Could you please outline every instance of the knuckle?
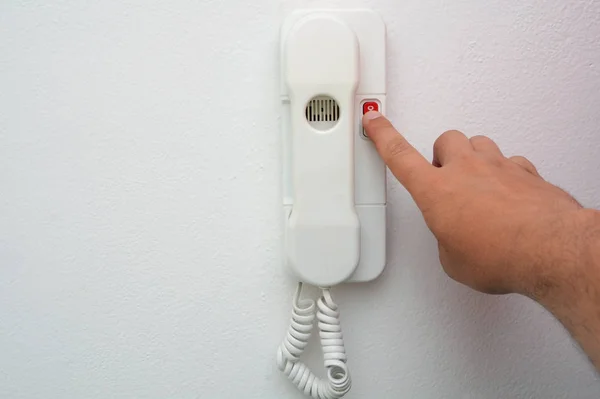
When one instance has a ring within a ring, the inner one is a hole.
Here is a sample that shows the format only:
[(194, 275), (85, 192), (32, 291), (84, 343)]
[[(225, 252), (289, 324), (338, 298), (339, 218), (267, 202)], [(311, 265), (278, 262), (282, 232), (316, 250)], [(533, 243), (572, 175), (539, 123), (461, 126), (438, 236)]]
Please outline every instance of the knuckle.
[(471, 140), (490, 140), (487, 136), (481, 135), (476, 135), (471, 137)]
[(460, 132), (462, 131), (454, 130), (447, 130), (449, 131), (445, 131), (440, 137), (442, 137), (442, 136), (451, 138), (455, 137), (464, 136), (464, 133)]
[(457, 130), (448, 130), (440, 135), (435, 141), (434, 144), (434, 148), (440, 148), (444, 146), (449, 142), (464, 135), (463, 133)]
[(475, 144), (484, 143), (494, 143), (493, 140), (486, 136), (482, 135), (477, 135), (470, 138), (471, 143)]
[(537, 173), (537, 169), (533, 163), (530, 160), (523, 156), (517, 155), (519, 156), (513, 156), (509, 158), (512, 162), (517, 164), (533, 173)]
[(448, 132), (443, 132), (434, 142), (434, 148), (440, 147), (447, 139), (448, 137)]

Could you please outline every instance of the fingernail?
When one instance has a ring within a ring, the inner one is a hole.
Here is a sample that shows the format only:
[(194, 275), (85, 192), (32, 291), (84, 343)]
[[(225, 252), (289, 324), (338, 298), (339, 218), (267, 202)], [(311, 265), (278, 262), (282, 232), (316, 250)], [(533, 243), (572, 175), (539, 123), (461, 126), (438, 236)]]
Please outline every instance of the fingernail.
[(370, 120), (378, 118), (383, 116), (380, 112), (376, 111), (368, 111), (364, 116), (364, 117), (366, 120)]

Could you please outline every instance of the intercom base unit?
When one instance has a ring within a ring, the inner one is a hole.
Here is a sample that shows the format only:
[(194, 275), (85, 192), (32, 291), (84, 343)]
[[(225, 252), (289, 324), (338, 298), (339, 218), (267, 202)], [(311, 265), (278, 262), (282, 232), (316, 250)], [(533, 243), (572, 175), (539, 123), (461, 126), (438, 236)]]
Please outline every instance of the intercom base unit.
[(281, 28), (281, 83), (283, 158), (283, 205), (285, 225), (285, 264), (302, 281), (320, 286), (330, 286), (344, 282), (361, 282), (373, 280), (381, 274), (386, 262), (386, 169), (373, 144), (364, 133), (361, 123), (362, 115), (370, 110), (385, 112), (386, 88), (385, 25), (378, 14), (370, 10), (309, 10), (296, 11), (288, 16)]

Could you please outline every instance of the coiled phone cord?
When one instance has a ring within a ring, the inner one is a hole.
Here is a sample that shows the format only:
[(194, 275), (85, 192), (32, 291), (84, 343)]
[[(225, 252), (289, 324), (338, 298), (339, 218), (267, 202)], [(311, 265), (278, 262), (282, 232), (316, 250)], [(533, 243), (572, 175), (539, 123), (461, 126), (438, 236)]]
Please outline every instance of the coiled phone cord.
[(299, 359), (307, 345), (314, 325), (315, 311), (315, 301), (311, 299), (301, 299), (302, 283), (299, 283), (294, 297), (291, 323), (286, 335), (277, 352), (277, 364), (280, 370), (306, 395), (316, 399), (340, 399), (351, 389), (351, 378), (346, 363), (347, 359), (341, 329), (338, 306), (333, 300), (329, 288), (322, 288), (322, 294), (316, 304), (316, 314), (325, 367), (327, 371), (327, 379), (320, 379)]

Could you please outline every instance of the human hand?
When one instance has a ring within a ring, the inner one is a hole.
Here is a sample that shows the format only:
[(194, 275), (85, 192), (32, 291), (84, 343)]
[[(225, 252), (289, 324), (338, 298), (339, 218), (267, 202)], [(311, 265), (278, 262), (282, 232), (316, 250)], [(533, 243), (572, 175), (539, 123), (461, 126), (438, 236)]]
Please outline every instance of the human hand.
[(576, 200), (564, 191), (542, 179), (533, 164), (523, 157), (506, 158), (492, 140), (483, 136), (468, 137), (457, 131), (449, 131), (440, 136), (434, 144), (434, 158), (431, 164), (399, 134), (388, 120), (376, 112), (368, 112), (363, 119), (364, 128), (391, 171), (412, 196), (423, 215), (426, 223), (437, 239), (441, 264), (450, 277), (482, 292), (498, 294), (516, 292), (535, 297), (552, 286), (560, 277), (557, 268), (567, 267), (579, 248), (576, 244), (579, 234), (577, 213), (582, 207)]

